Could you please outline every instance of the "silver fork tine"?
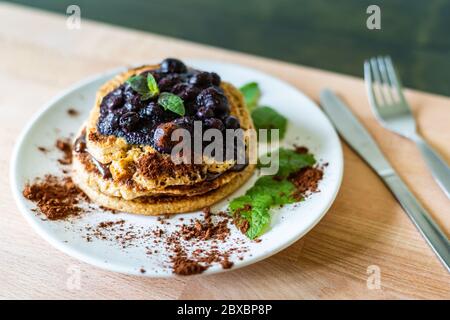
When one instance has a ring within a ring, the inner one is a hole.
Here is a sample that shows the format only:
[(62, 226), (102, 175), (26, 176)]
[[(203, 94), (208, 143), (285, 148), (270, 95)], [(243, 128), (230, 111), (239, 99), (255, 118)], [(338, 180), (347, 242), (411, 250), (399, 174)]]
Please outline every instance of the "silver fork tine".
[(378, 88), (377, 86), (378, 96), (376, 97), (379, 103), (377, 107), (379, 107), (386, 104), (386, 100), (383, 93), (383, 90), (381, 90), (381, 86), (382, 84), (379, 70), (378, 69), (377, 62), (375, 58), (371, 58), (370, 61), (372, 71), (375, 82), (378, 86)]
[(414, 141), (418, 146), (424, 157), (435, 179), (450, 200), (450, 168), (438, 153), (421, 137), (417, 131), (415, 119), (407, 102), (403, 94), (402, 86), (390, 57), (386, 56), (382, 57), (380, 56), (371, 58), (364, 63), (364, 70), (365, 82), (371, 107), (375, 115), (384, 127)]
[(376, 58), (379, 72), (380, 72), (383, 82), (380, 89), (384, 93), (385, 97), (385, 101), (388, 103), (393, 103), (395, 102), (394, 97), (392, 93), (392, 89), (393, 89), (391, 85), (390, 78), (389, 79), (384, 59), (380, 56)]
[(395, 70), (390, 56), (386, 56), (384, 59), (388, 76), (390, 80), (390, 82), (395, 89), (396, 94), (399, 99), (400, 100), (405, 103), (406, 103), (406, 101), (403, 94), (402, 87), (402, 86)]
[(375, 107), (377, 105), (376, 102), (375, 93), (373, 88), (372, 75), (370, 63), (367, 59), (364, 63), (364, 76), (366, 87), (366, 89), (368, 93), (370, 105)]

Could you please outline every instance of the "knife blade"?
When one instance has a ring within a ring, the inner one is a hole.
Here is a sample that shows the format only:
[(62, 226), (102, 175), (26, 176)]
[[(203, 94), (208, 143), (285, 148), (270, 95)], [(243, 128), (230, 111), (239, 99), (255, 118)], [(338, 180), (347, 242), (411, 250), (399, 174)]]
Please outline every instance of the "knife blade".
[(331, 90), (325, 89), (320, 94), (320, 99), (323, 109), (341, 136), (369, 165), (382, 179), (397, 199), (407, 214), (448, 271), (450, 273), (450, 242), (447, 236), (429, 214), (423, 207), (404, 183), (384, 156), (376, 143), (370, 134), (349, 109)]

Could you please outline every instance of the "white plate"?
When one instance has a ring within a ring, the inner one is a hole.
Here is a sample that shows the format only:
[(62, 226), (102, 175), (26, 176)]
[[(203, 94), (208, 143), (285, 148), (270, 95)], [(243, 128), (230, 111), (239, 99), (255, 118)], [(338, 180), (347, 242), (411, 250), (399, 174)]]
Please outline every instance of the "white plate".
[[(88, 243), (82, 236), (86, 225), (94, 225), (100, 221), (124, 219), (128, 225), (145, 228), (161, 226), (156, 217), (146, 217), (122, 213), (113, 215), (100, 209), (71, 221), (44, 221), (32, 209), (36, 206), (21, 195), (26, 182), (48, 173), (59, 173), (56, 159), (60, 155), (55, 151), (45, 155), (36, 148), (40, 146), (52, 147), (56, 139), (76, 133), (93, 105), (97, 88), (124, 68), (120, 68), (88, 79), (69, 89), (48, 103), (40, 113), (25, 128), (16, 145), (12, 160), (11, 173), (12, 189), (21, 212), (27, 220), (42, 237), (62, 251), (76, 258), (99, 267), (123, 273), (156, 277), (168, 277), (173, 276), (167, 261), (167, 253), (162, 248), (158, 254), (146, 255), (145, 243), (137, 242), (134, 247), (124, 249), (112, 242), (97, 240)], [(232, 225), (231, 230), (231, 238), (244, 240), (249, 250), (241, 261), (232, 254), (231, 259), (234, 263), (232, 270), (254, 263), (270, 256), (287, 247), (299, 239), (318, 223), (328, 210), (337, 195), (343, 175), (343, 159), (341, 145), (334, 128), (316, 104), (292, 86), (280, 80), (259, 71), (238, 65), (208, 60), (188, 60), (187, 64), (199, 69), (216, 72), (221, 75), (222, 79), (238, 86), (250, 81), (258, 82), (263, 92), (261, 104), (272, 106), (289, 119), (288, 132), (283, 143), (287, 145), (297, 144), (307, 146), (315, 155), (318, 160), (330, 163), (326, 168), (324, 178), (320, 183), (320, 192), (314, 194), (303, 202), (274, 210), (270, 229), (263, 235), (259, 243), (249, 241)], [(230, 197), (232, 198), (245, 192), (255, 181), (256, 176)], [(224, 272), (220, 265), (214, 265), (202, 274)], [(212, 210), (225, 209), (229, 200), (227, 199), (215, 205)], [(81, 113), (76, 117), (69, 117), (66, 111), (73, 107)], [(168, 220), (173, 224), (164, 227), (170, 229), (179, 221), (180, 214)], [(200, 212), (180, 215), (184, 217), (198, 217)], [(141, 267), (147, 271), (143, 275), (140, 271)]]

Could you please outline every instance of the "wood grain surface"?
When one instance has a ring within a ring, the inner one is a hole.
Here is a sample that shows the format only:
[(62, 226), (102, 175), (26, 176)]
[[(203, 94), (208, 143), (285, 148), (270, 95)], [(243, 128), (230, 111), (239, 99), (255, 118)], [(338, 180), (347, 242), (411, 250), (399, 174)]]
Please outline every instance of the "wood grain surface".
[[(360, 158), (344, 144), (345, 170), (343, 183), (337, 199), (324, 219), (304, 237), (286, 250), (254, 265), (224, 274), (201, 277), (185, 277), (167, 280), (133, 277), (105, 271), (80, 262), (56, 250), (34, 232), (18, 211), (10, 190), (9, 172), (11, 152), (21, 130), (39, 108), (60, 91), (86, 77), (119, 66), (148, 61), (157, 61), (169, 56), (185, 58), (210, 58), (238, 63), (262, 70), (289, 82), (317, 101), (320, 90), (325, 87), (333, 88), (346, 101), (372, 134), (399, 174), (444, 230), (450, 235), (450, 203), (435, 183), (415, 146), (410, 142), (381, 128), (370, 111), (362, 80), (355, 78), (149, 34), (82, 20), (82, 30), (68, 30), (64, 17), (0, 3), (0, 244), (0, 298), (127, 299), (196, 299), (200, 298), (245, 299), (383, 299), (450, 298), (450, 277), (386, 187)], [(420, 131), (429, 142), (450, 162), (450, 98), (407, 90), (406, 95), (414, 110)], [(367, 284), (373, 265), (381, 271), (380, 289), (373, 288)], [(73, 268), (81, 271), (80, 289), (72, 289), (68, 283)]]

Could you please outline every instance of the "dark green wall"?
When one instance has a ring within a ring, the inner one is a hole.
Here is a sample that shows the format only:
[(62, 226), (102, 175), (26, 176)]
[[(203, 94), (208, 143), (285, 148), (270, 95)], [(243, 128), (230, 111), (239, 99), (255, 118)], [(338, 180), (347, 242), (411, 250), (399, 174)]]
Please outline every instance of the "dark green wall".
[[(390, 54), (399, 68), (405, 85), (427, 91), (450, 95), (450, 0), (392, 0), (388, 1), (358, 0), (219, 0), (112, 0), (106, 1), (84, 0), (19, 0), (10, 2), (25, 4), (64, 14), (68, 4), (78, 4), (81, 8), (82, 17), (227, 48), (362, 77), (362, 63), (365, 58), (378, 54)], [(366, 8), (371, 4), (380, 5), (382, 14), (382, 31), (371, 31), (366, 28)]]

